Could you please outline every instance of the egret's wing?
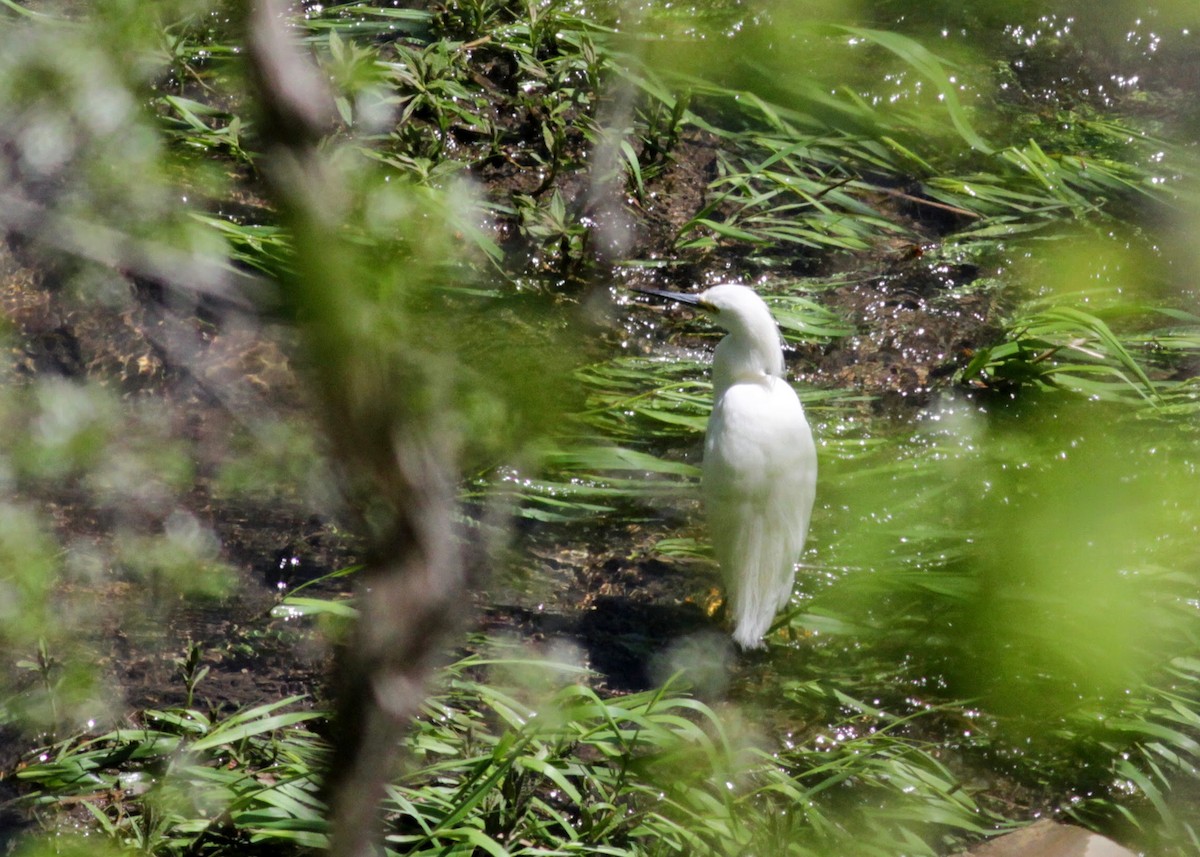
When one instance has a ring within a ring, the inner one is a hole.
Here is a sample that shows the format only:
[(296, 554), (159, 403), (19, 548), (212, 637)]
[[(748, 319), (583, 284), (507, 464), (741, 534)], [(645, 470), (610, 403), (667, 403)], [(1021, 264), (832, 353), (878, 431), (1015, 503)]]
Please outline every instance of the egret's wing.
[(725, 577), (736, 627), (735, 638), (744, 646), (758, 646), (776, 611), (790, 599), (795, 565), (806, 539), (815, 492), (816, 455), (811, 433), (796, 394), (784, 380), (770, 377), (765, 383), (732, 384), (716, 402), (706, 436), (703, 476), (706, 507), (714, 550)]

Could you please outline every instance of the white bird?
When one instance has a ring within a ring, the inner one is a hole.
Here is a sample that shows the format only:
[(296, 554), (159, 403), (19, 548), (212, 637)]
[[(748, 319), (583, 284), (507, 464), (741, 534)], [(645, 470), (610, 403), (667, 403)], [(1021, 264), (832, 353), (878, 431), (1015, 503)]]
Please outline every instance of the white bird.
[(714, 404), (706, 431), (702, 476), (706, 511), (713, 548), (724, 577), (736, 642), (744, 648), (760, 648), (775, 615), (790, 600), (797, 562), (806, 540), (815, 496), (817, 461), (814, 440), (798, 397), (784, 378), (784, 360), (780, 332), (764, 301), (751, 289), (740, 285), (717, 285), (697, 295), (644, 289), (638, 291), (695, 306), (728, 333), (716, 347), (713, 363)]

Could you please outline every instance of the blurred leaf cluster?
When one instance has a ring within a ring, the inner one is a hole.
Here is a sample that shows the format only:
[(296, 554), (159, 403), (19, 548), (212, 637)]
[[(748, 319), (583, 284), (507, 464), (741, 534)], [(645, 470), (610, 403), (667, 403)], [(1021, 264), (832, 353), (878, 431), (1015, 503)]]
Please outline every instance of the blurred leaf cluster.
[[(204, 710), (207, 662), (193, 651), (179, 661), (187, 704), (122, 715), (87, 647), (117, 614), (154, 626), (165, 604), (218, 597), (237, 585), (208, 520), (187, 502), (195, 481), (209, 479), (220, 503), (306, 500), (336, 480), (324, 439), (290, 410), (312, 404), (303, 386), (273, 413), (248, 408), (217, 366), (186, 361), (228, 336), (224, 308), (241, 304), (303, 378), (337, 379), (348, 401), (419, 408), (463, 459), (465, 501), (474, 513), (501, 495), (514, 500), (525, 531), (570, 542), (591, 525), (632, 563), (655, 551), (664, 563), (705, 564), (704, 545), (660, 521), (690, 519), (709, 389), (702, 356), (716, 340), (699, 325), (611, 302), (611, 283), (689, 284), (726, 277), (763, 285), (796, 364), (833, 366), (908, 304), (994, 299), (986, 340), (948, 346), (950, 368), (899, 418), (872, 394), (819, 377), (802, 395), (822, 443), (821, 503), (793, 606), (778, 621), (770, 665), (751, 665), (725, 701), (701, 702), (685, 683), (619, 697), (598, 694), (580, 656), (557, 666), (508, 652), (459, 660), (408, 742), (415, 766), (387, 792), (388, 848), (395, 853), (938, 853), (1048, 809), (1166, 854), (1196, 853), (1200, 841), (1189, 805), (1198, 764), (1196, 439), (1198, 335), (1193, 160), (1169, 121), (1075, 89), (1049, 97), (1035, 69), (1072, 55), (1074, 17), (1036, 4), (752, 3), (641, 6), (466, 0), (411, 8), (355, 3), (299, 8), (290, 26), (330, 83), (336, 126), (321, 150), (331, 181), (327, 233), (294, 236), (263, 198), (237, 4), (122, 2), (88, 8), (0, 4), (0, 271), (12, 346), (0, 403), (0, 641), (8, 652), (0, 725), (37, 734), (46, 747), (15, 772), (33, 819), (55, 835), (80, 823), (123, 850), (192, 854), (321, 848), (327, 832), (317, 782), (327, 752), (316, 715), (295, 697), (230, 713)], [(186, 316), (188, 333), (117, 361), (50, 348), (68, 326), (126, 318), (159, 331), (171, 315), (138, 316), (148, 304)], [(216, 468), (191, 445), (189, 408), (221, 396), (230, 421), (228, 457)], [(67, 310), (41, 319), (15, 284), (30, 269)], [(354, 607), (305, 595), (282, 609), (343, 621)], [(865, 312), (845, 296), (894, 279), (906, 292)], [(332, 329), (322, 351), (296, 350), (293, 325)], [(184, 376), (201, 380), (173, 402), (147, 392)], [(329, 276), (304, 300), (282, 285), (315, 271)], [(605, 525), (636, 521), (649, 543), (626, 544)], [(1184, 4), (1161, 4), (1155, 20), (1174, 27), (1192, 13)], [(31, 838), (31, 853), (72, 850), (64, 837)], [(1134, 16), (1135, 4), (1116, 3), (1111, 20)]]

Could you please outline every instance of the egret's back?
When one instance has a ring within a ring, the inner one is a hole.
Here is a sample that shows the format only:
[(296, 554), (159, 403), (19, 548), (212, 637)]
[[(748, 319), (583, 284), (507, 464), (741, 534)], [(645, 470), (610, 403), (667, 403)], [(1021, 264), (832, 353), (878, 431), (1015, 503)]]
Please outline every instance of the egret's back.
[(765, 375), (759, 379), (731, 383), (717, 398), (707, 429), (703, 467), (704, 491), (713, 547), (727, 586), (735, 640), (746, 649), (760, 646), (776, 612), (790, 600), (796, 565), (807, 535), (815, 493), (817, 467), (815, 446), (800, 401), (784, 379)]

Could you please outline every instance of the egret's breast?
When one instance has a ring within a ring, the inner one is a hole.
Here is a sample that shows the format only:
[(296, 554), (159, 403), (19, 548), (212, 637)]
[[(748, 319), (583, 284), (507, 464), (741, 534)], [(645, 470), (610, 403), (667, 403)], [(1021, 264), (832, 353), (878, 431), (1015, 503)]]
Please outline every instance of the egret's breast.
[(787, 382), (780, 378), (766, 377), (758, 382), (733, 384), (717, 399), (707, 428), (703, 469), (707, 492), (754, 494), (771, 490), (778, 482), (801, 478), (810, 472), (815, 481), (816, 454), (810, 430), (799, 400)]

